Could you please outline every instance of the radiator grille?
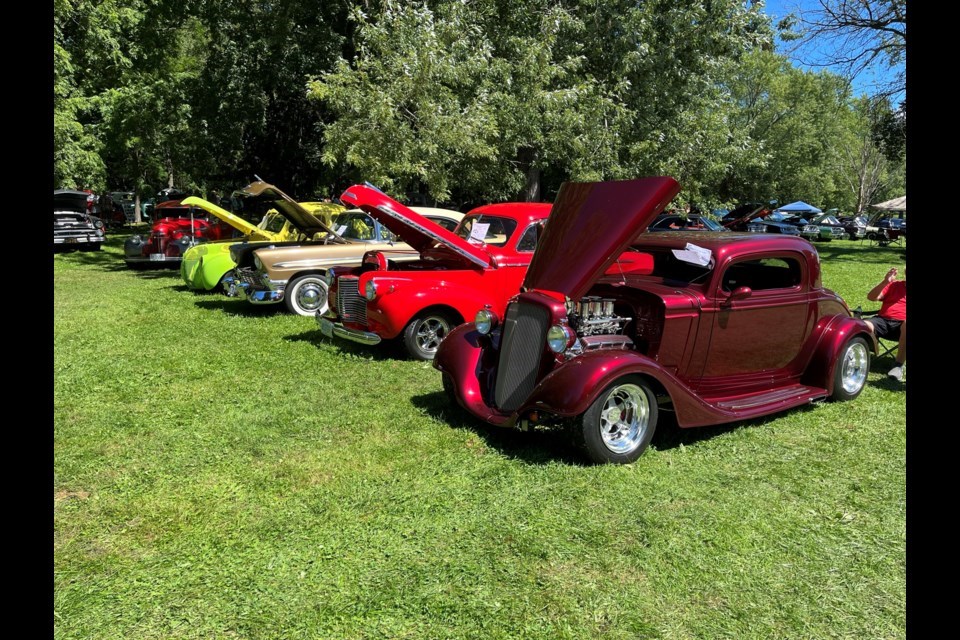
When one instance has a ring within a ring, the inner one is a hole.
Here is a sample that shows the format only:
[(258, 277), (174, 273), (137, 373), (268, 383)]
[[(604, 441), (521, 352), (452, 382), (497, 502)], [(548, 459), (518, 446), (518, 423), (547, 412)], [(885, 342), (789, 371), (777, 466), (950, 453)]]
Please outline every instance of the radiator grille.
[(342, 321), (367, 326), (367, 300), (359, 295), (359, 279), (355, 276), (343, 276), (338, 278), (337, 301), (337, 310)]
[(258, 274), (252, 269), (248, 268), (238, 268), (236, 270), (237, 278), (242, 282), (252, 286), (262, 287), (262, 283), (259, 278)]
[(535, 386), (539, 365), (545, 346), (545, 340), (549, 319), (549, 312), (546, 308), (525, 303), (512, 303), (507, 310), (503, 328), (502, 343), (498, 366), (495, 391), (496, 406), (505, 411), (512, 411), (521, 406)]

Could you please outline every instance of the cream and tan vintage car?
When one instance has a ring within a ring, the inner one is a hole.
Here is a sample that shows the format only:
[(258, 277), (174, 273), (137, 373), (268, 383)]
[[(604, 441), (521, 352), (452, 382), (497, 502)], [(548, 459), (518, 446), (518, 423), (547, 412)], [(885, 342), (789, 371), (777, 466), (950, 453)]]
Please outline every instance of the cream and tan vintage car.
[[(391, 261), (416, 260), (420, 254), (400, 239), (395, 233), (361, 210), (348, 210), (333, 216), (330, 226), (307, 214), (299, 204), (274, 186), (261, 182), (256, 182), (233, 195), (249, 201), (255, 200), (265, 206), (276, 208), (288, 218), (301, 220), (307, 237), (314, 238), (307, 242), (236, 244), (230, 247), (231, 257), (237, 266), (223, 281), (227, 295), (244, 295), (252, 304), (275, 304), (283, 301), (290, 312), (305, 316), (315, 316), (318, 311), (325, 312), (327, 305), (327, 287), (324, 277), (328, 267), (336, 265), (359, 265), (367, 251), (381, 252)], [(464, 214), (444, 209), (413, 207), (414, 211), (448, 230), (455, 228)]]

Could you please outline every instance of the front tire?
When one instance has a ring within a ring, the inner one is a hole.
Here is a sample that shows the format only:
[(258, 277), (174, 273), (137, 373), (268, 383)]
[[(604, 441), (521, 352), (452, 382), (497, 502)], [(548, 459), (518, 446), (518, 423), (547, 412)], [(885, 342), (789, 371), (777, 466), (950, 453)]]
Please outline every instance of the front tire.
[(870, 368), (870, 351), (864, 337), (854, 337), (846, 343), (837, 360), (833, 383), (831, 399), (835, 401), (848, 401), (857, 397), (862, 391), (865, 386)]
[(617, 380), (603, 391), (580, 418), (574, 429), (575, 439), (594, 463), (628, 464), (635, 461), (645, 451), (654, 434), (658, 418), (658, 410), (655, 396), (646, 381), (641, 376), (629, 375)]
[(403, 334), (403, 342), (405, 349), (410, 356), (419, 360), (429, 361), (434, 359), (439, 344), (454, 326), (450, 318), (445, 314), (436, 312), (427, 312), (416, 316), (406, 327)]
[(328, 309), (327, 295), (328, 289), (323, 277), (314, 273), (296, 278), (288, 284), (284, 296), (284, 301), (288, 309), (293, 313), (307, 317), (314, 317), (318, 311), (322, 314)]

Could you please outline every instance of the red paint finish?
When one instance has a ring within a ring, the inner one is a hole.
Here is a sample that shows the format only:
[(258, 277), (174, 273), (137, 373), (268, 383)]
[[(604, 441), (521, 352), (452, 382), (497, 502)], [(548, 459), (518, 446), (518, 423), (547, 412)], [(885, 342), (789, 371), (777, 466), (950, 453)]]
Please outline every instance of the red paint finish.
[[(178, 199), (157, 204), (152, 212), (154, 221), (148, 238), (142, 249), (142, 255), (146, 257), (154, 253), (163, 253), (175, 257), (180, 253), (171, 243), (185, 235), (191, 235), (199, 241), (219, 240), (232, 238), (236, 229), (218, 219), (211, 220), (203, 211), (194, 207), (182, 207)], [(191, 208), (193, 212), (193, 217), (191, 222)]]
[[(383, 339), (391, 339), (402, 335), (411, 322), (427, 313), (440, 313), (451, 320), (451, 327), (472, 319), (481, 308), (488, 307), (502, 317), (508, 299), (518, 292), (533, 253), (538, 225), (547, 218), (552, 205), (541, 203), (506, 203), (481, 206), (469, 212), (456, 231), (494, 219), (502, 222), (508, 233), (492, 238), (490, 243), (465, 239), (436, 225), (371, 187), (353, 186), (341, 198), (364, 210), (420, 251), (420, 260), (391, 264), (389, 252), (365, 256), (362, 266), (354, 268), (334, 267), (330, 270), (335, 278), (328, 292), (329, 308), (324, 318), (353, 331), (376, 335)], [(342, 277), (358, 278), (357, 289), (362, 295), (370, 281), (376, 286), (377, 298), (366, 302), (366, 318), (346, 317), (338, 308)]]
[[(543, 308), (548, 322), (575, 328), (579, 340), (563, 354), (553, 356), (546, 346), (531, 390), (514, 411), (500, 410), (495, 401), (499, 366), (524, 368), (514, 356), (501, 352), (503, 324), (481, 338), (471, 322), (453, 331), (437, 350), (434, 367), (441, 371), (451, 392), (465, 409), (492, 425), (513, 426), (533, 412), (546, 420), (579, 417), (609, 385), (627, 375), (643, 375), (684, 427), (715, 424), (772, 414), (831, 395), (839, 356), (851, 338), (860, 336), (877, 349), (864, 321), (853, 318), (842, 298), (822, 287), (820, 261), (814, 246), (802, 238), (783, 235), (740, 233), (707, 234), (692, 232), (635, 235), (630, 229), (588, 237), (583, 235), (592, 221), (611, 217), (644, 221), (637, 208), (653, 211), (638, 195), (617, 199), (624, 210), (582, 206), (588, 194), (603, 189), (603, 183), (592, 183), (581, 188), (562, 188), (544, 235), (558, 229), (580, 230), (580, 239), (595, 244), (590, 250), (576, 246), (578, 238), (565, 236), (539, 245), (524, 286), (550, 282), (549, 292), (534, 287), (513, 297), (508, 304), (527, 310), (527, 327), (542, 322), (532, 308)], [(624, 256), (644, 255), (651, 265), (632, 271), (609, 266), (605, 257), (624, 250), (623, 238), (635, 237)], [(678, 260), (672, 251), (684, 249), (689, 242), (711, 252), (709, 266), (695, 266)], [(613, 315), (592, 324), (579, 315), (592, 298), (612, 301)], [(560, 304), (564, 292), (570, 299)]]

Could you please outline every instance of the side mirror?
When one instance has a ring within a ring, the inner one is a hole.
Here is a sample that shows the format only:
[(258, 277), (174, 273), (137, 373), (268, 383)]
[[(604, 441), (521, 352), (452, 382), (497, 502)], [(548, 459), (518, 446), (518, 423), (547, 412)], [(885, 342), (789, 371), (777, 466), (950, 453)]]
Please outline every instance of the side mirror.
[(728, 297), (728, 300), (737, 300), (749, 298), (752, 294), (752, 288), (745, 286), (740, 286), (733, 290)]

